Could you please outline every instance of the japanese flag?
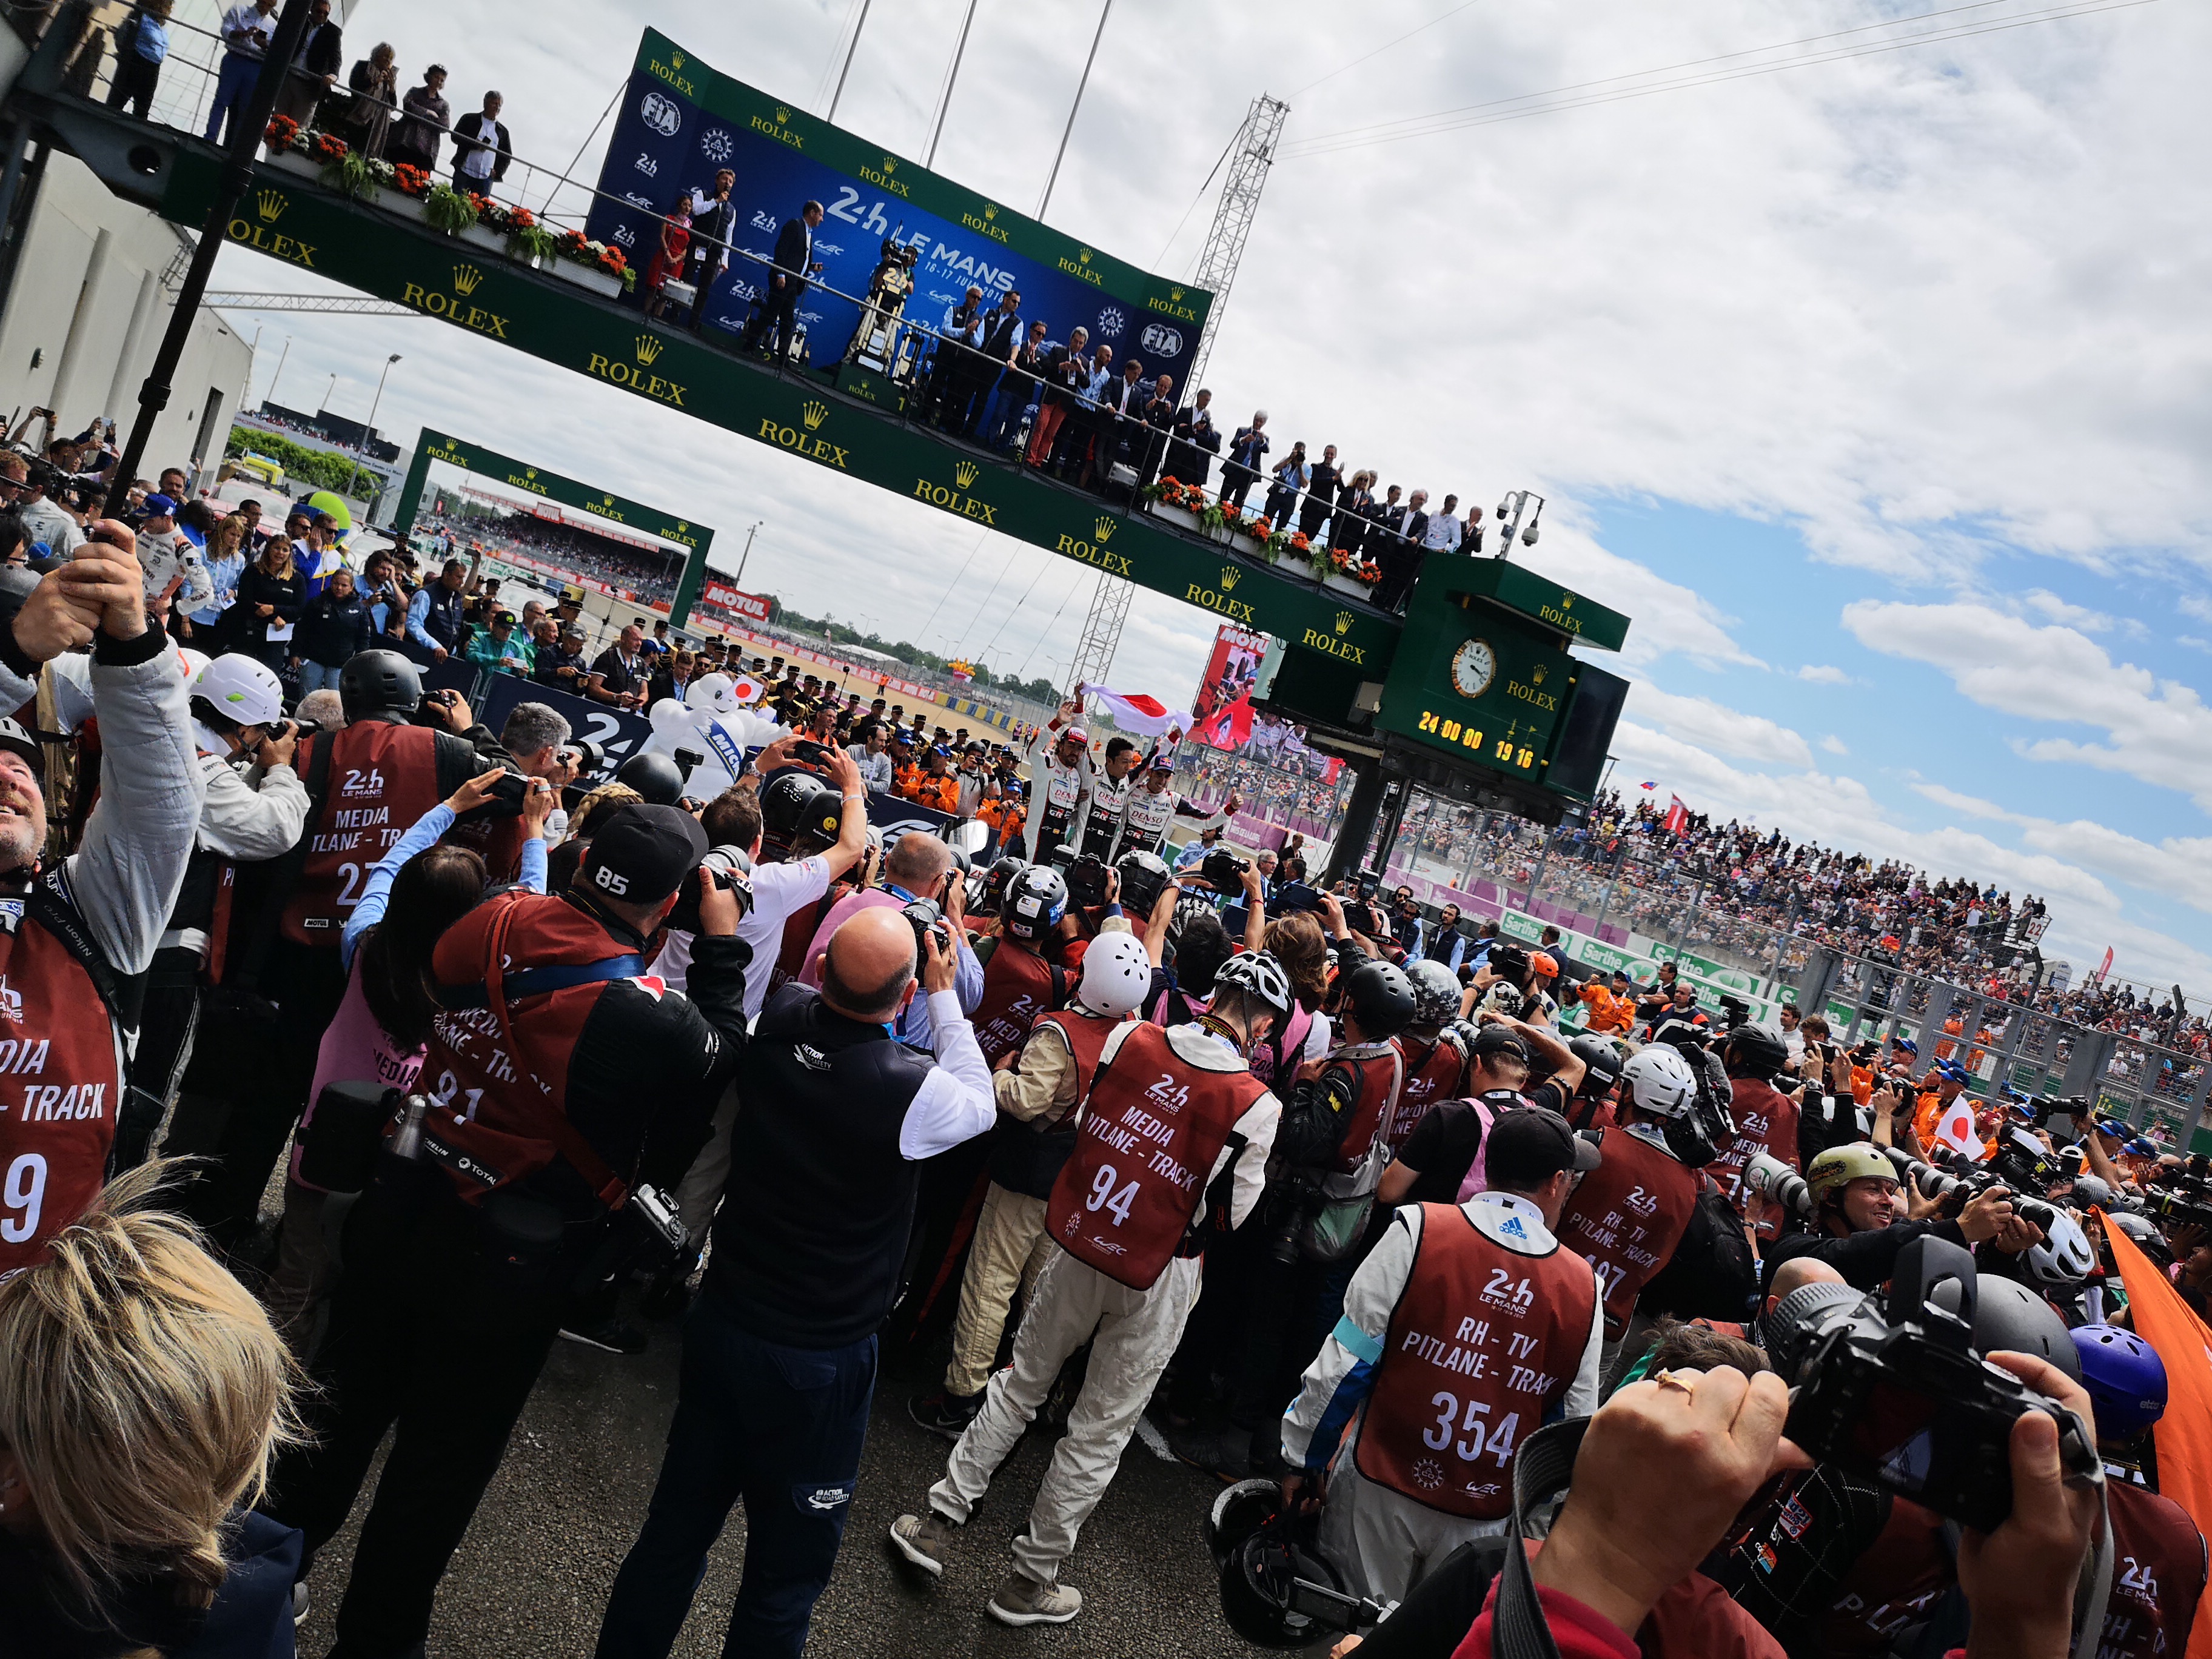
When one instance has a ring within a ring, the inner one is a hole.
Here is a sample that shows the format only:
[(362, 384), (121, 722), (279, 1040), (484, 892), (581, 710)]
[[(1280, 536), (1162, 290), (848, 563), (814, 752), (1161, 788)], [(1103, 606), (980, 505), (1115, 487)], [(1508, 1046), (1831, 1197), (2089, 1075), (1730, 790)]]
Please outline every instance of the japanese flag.
[(1963, 1095), (1952, 1103), (1939, 1118), (1935, 1133), (1938, 1142), (1962, 1153), (1978, 1157), (1984, 1152), (1983, 1143), (1974, 1131), (1974, 1115), (1970, 1102)]

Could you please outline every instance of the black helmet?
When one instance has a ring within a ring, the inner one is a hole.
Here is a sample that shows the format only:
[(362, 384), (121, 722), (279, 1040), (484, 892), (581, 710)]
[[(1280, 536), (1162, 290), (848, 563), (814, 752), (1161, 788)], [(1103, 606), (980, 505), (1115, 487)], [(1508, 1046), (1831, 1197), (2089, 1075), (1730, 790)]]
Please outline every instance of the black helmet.
[(997, 908), (1011, 880), (1027, 866), (1026, 861), (1018, 857), (1009, 855), (1000, 857), (990, 866), (979, 890), (975, 908), (986, 910)]
[(834, 841), (839, 833), (842, 804), (838, 791), (811, 773), (791, 769), (771, 779), (759, 793), (764, 841), (787, 849), (805, 834), (822, 835), (826, 823), (828, 837)]
[(368, 717), (411, 717), (422, 703), (423, 693), (419, 672), (415, 664), (399, 653), (386, 649), (374, 649), (356, 653), (340, 670), (338, 686), (343, 709), (349, 722)]
[(1569, 1046), (1571, 1054), (1584, 1063), (1587, 1071), (1583, 1089), (1592, 1094), (1601, 1093), (1619, 1079), (1626, 1063), (1616, 1043), (1605, 1037), (1588, 1035), (1574, 1037)]
[(43, 777), (41, 752), (38, 742), (29, 731), (12, 717), (0, 716), (0, 750), (15, 753)]
[(1250, 1536), (1282, 1509), (1281, 1485), (1274, 1480), (1254, 1478), (1237, 1482), (1221, 1492), (1217, 1497), (1202, 1527), (1206, 1545), (1217, 1572), (1225, 1568), (1232, 1553)]
[[(2078, 1382), (2082, 1379), (2080, 1356), (2064, 1322), (2043, 1297), (2016, 1280), (1988, 1273), (1976, 1276), (1976, 1304), (1971, 1340), (1972, 1349), (1982, 1355), (1998, 1351), (2021, 1352), (2046, 1360)], [(1928, 1302), (1949, 1312), (1957, 1312), (1960, 1282), (1955, 1279), (1941, 1281), (1929, 1292)]]
[(1389, 963), (1371, 959), (1358, 966), (1345, 980), (1344, 996), (1346, 1007), (1358, 1018), (1364, 1038), (1370, 1042), (1384, 1041), (1402, 1030), (1413, 1018), (1415, 1001), (1413, 988), (1402, 969)]
[(647, 805), (675, 805), (683, 794), (684, 778), (681, 771), (671, 757), (658, 753), (638, 753), (624, 761), (615, 775), (614, 781), (635, 790)]
[(1733, 1066), (1741, 1066), (1754, 1075), (1769, 1076), (1781, 1070), (1789, 1060), (1786, 1042), (1774, 1026), (1753, 1023), (1738, 1026), (1726, 1033), (1724, 1056)]
[(1292, 1611), (1289, 1602), (1294, 1579), (1302, 1578), (1341, 1590), (1340, 1577), (1306, 1537), (1311, 1528), (1279, 1515), (1264, 1522), (1230, 1552), (1218, 1579), (1224, 1620), (1241, 1636), (1257, 1645), (1277, 1649), (1301, 1649), (1333, 1632), (1307, 1615)]
[(1127, 912), (1142, 917), (1148, 916), (1173, 877), (1166, 861), (1149, 851), (1136, 850), (1123, 854), (1114, 865), (1120, 878), (1120, 902)]
[(1007, 882), (999, 906), (1002, 927), (1009, 936), (1033, 941), (1046, 939), (1060, 921), (1069, 899), (1067, 886), (1060, 871), (1049, 866), (1024, 866)]

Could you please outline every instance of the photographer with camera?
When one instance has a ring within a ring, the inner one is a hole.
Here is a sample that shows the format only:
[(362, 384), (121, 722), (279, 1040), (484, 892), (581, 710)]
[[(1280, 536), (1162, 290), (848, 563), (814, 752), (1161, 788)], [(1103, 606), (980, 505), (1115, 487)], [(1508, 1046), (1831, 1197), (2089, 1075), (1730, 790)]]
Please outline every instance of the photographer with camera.
[(415, 1096), (347, 1222), (329, 1332), (315, 1359), (317, 1439), (282, 1459), (264, 1510), (305, 1533), (309, 1559), (343, 1527), (386, 1429), (397, 1419), (397, 1438), (362, 1530), (336, 1624), (341, 1652), (396, 1653), (424, 1642), (438, 1582), (493, 1474), (556, 1334), (577, 1280), (617, 1227), (672, 1255), (681, 1233), (650, 1179), (683, 1168), (703, 1137), (709, 1111), (743, 1053), (745, 946), (737, 937), (740, 899), (733, 886), (702, 877), (688, 993), (675, 996), (643, 971), (643, 952), (708, 850), (699, 824), (673, 806), (630, 805), (600, 824), (567, 895), (507, 894), (475, 908), (446, 930), (431, 957), (441, 1006), (421, 1070), (429, 1097)]
[(204, 799), (191, 858), (146, 980), (138, 1037), (131, 1059), (129, 1089), (118, 1113), (115, 1168), (134, 1168), (147, 1158), (191, 1056), (204, 986), (222, 977), (217, 943), (225, 943), (236, 866), (275, 860), (295, 846), (302, 834), (310, 802), (294, 766), (297, 729), (283, 720), (283, 689), (274, 672), (253, 657), (232, 653), (210, 660), (191, 679), (189, 705)]
[(67, 477), (50, 463), (13, 453), (0, 453), (0, 489), (10, 497), (7, 504), (21, 520), (34, 544), (43, 544), (52, 558), (69, 559), (87, 538), (75, 519), (51, 499), (51, 492), (64, 485)]
[(2042, 1237), (2039, 1230), (2015, 1214), (2009, 1191), (2001, 1187), (1988, 1187), (1967, 1199), (1956, 1218), (1935, 1218), (1942, 1200), (1914, 1200), (1915, 1214), (1907, 1219), (1902, 1211), (1897, 1170), (1888, 1157), (1870, 1144), (1860, 1143), (1824, 1152), (1811, 1163), (1803, 1177), (1811, 1209), (1810, 1231), (1780, 1236), (1762, 1250), (1761, 1285), (1770, 1285), (1780, 1263), (1809, 1255), (1837, 1269), (1849, 1285), (1872, 1291), (1891, 1279), (1899, 1253), (1915, 1239), (1930, 1235), (1964, 1247), (1994, 1242), (2003, 1253), (2018, 1255)]
[(1047, 1207), (1047, 1232), (1055, 1243), (1016, 1336), (1012, 1367), (992, 1376), (982, 1407), (954, 1449), (944, 1478), (930, 1489), (926, 1514), (901, 1516), (890, 1529), (893, 1547), (930, 1577), (939, 1577), (955, 1538), (1043, 1401), (1067, 1358), (1087, 1340), (1092, 1346), (1084, 1382), (1013, 1554), (1013, 1571), (991, 1598), (988, 1611), (1006, 1624), (1066, 1623), (1081, 1612), (1082, 1596), (1056, 1577), (1112, 1477), (1140, 1412), (1176, 1349), (1197, 1293), (1207, 1244), (1244, 1224), (1259, 1198), (1280, 1110), (1276, 1097), (1249, 1073), (1248, 1054), (1290, 1011), (1291, 988), (1279, 965), (1263, 954), (1237, 956), (1217, 972), (1211, 1004), (1195, 1022), (1170, 1029), (1136, 1020), (1113, 1027), (1077, 1115), (1076, 1148), (1057, 1175)]
[(1404, 1059), (1405, 1074), (1399, 1097), (1385, 1127), (1385, 1136), (1395, 1154), (1431, 1108), (1442, 1100), (1459, 1097), (1470, 1063), (1469, 1049), (1474, 1033), (1456, 1021), (1462, 991), (1454, 973), (1441, 963), (1430, 959), (1410, 960), (1404, 968), (1414, 1000), (1413, 1018), (1393, 1040)]
[[(940, 1392), (909, 1403), (910, 1415), (924, 1428), (955, 1441), (981, 1407), (984, 1387), (995, 1362), (1011, 1301), (1018, 1290), (1029, 1300), (1044, 1261), (1047, 1200), (1077, 1140), (1068, 1114), (1091, 1091), (1107, 1040), (1141, 1003), (1152, 980), (1146, 950), (1127, 931), (1103, 933), (1085, 951), (1073, 1003), (1032, 1014), (1025, 1041), (1005, 1051), (993, 1078), (1000, 1117), (989, 1158), (989, 1177), (963, 1278), (953, 1336), (953, 1354)], [(1021, 896), (1008, 902), (1010, 918), (1018, 919)], [(1033, 866), (1024, 875), (1051, 875)]]
[[(1462, 1542), (1505, 1530), (1512, 1509), (1514, 1459), (1522, 1439), (1556, 1416), (1586, 1417), (1595, 1409), (1603, 1324), (1601, 1286), (1589, 1264), (1555, 1234), (1577, 1177), (1599, 1169), (1600, 1152), (1549, 1109), (1509, 1112), (1492, 1127), (1485, 1152), (1486, 1190), (1459, 1206), (1405, 1206), (1350, 1282), (1341, 1317), (1304, 1373), (1298, 1395), (1282, 1419), (1285, 1508), (1322, 1504), (1318, 1547), (1351, 1588), (1382, 1600), (1398, 1600)], [(1352, 1423), (1340, 1450), (1338, 1428)]]
[[(1438, 1102), (1417, 1123), (1377, 1184), (1377, 1202), (1384, 1209), (1419, 1202), (1456, 1203), (1484, 1189), (1486, 1179), (1480, 1155), (1492, 1125), (1502, 1115), (1533, 1104), (1566, 1114), (1585, 1074), (1586, 1063), (1579, 1054), (1546, 1029), (1485, 1012), (1468, 1043), (1469, 1069), (1462, 1085), (1463, 1097)], [(1548, 1073), (1540, 1082), (1529, 1083), (1534, 1063), (1540, 1060)]]
[[(257, 872), (251, 900), (238, 905), (218, 1000), (182, 1088), (197, 1124), (187, 1150), (210, 1159), (182, 1195), (184, 1210), (223, 1247), (239, 1246), (256, 1231), (260, 1199), (294, 1124), (305, 1106), (322, 1036), (343, 997), (346, 974), (338, 948), (346, 919), (359, 900), (367, 872), (418, 818), (480, 772), (500, 768), (505, 754), (454, 691), (424, 693), (416, 667), (397, 652), (359, 653), (340, 671), (339, 692), (348, 723), (341, 729), (306, 733), (293, 759), (310, 799), (307, 831), (289, 854)], [(515, 776), (510, 798), (492, 809), (511, 816), (520, 811), (525, 780)]]
[(1793, 1170), (1799, 1169), (1798, 1109), (1796, 1100), (1775, 1088), (1777, 1080), (1796, 1081), (1787, 1077), (1788, 1052), (1780, 1033), (1769, 1024), (1741, 1024), (1727, 1031), (1720, 1040), (1719, 1055), (1729, 1080), (1735, 1133), (1721, 1143), (1712, 1174), (1737, 1204), (1761, 1241), (1772, 1241), (1783, 1229), (1784, 1212), (1763, 1196), (1743, 1190), (1742, 1170), (1752, 1158), (1763, 1154), (1778, 1160)]
[[(1414, 994), (1401, 969), (1366, 956), (1352, 941), (1337, 945), (1341, 1002), (1334, 1048), (1323, 1060), (1301, 1064), (1287, 1091), (1255, 1225), (1239, 1238), (1230, 1262), (1245, 1286), (1240, 1320), (1228, 1347), (1233, 1373), (1225, 1425), (1212, 1433), (1195, 1433), (1170, 1443), (1182, 1460), (1231, 1480), (1246, 1478), (1255, 1455), (1272, 1456), (1274, 1419), (1311, 1356), (1322, 1308), (1340, 1297), (1368, 1231), (1377, 1188), (1392, 1157), (1383, 1133), (1402, 1086), (1405, 1059), (1392, 1040), (1413, 1017)], [(1247, 957), (1236, 957), (1216, 975), (1217, 982)]]
[(0, 708), (15, 709), (35, 699), (41, 665), (89, 643), (91, 702), (103, 733), (103, 787), (75, 852), (50, 865), (44, 760), (39, 741), (12, 719), (0, 719), (0, 890), (9, 924), (0, 930), (0, 978), (7, 984), (9, 1036), (26, 1077), (15, 1108), (0, 1115), (0, 1275), (36, 1261), (46, 1242), (84, 1212), (106, 1179), (139, 1009), (122, 982), (151, 964), (185, 876), (203, 812), (206, 784), (194, 750), (187, 686), (167, 638), (148, 625), (132, 533), (117, 521), (100, 520), (74, 559), (44, 575), (0, 632)]
[[(970, 948), (984, 969), (981, 994), (969, 1017), (987, 1063), (994, 1066), (1022, 1048), (1041, 1015), (1066, 1006), (1072, 975), (1048, 958), (1048, 949), (1056, 955), (1058, 926), (1067, 905), (1067, 887), (1060, 872), (1048, 866), (1023, 865), (1005, 880), (998, 902), (999, 927), (995, 936), (976, 940)], [(1139, 1000), (1151, 981), (1148, 971)]]
[[(872, 908), (895, 908), (914, 917), (919, 907), (927, 907), (929, 923), (949, 923), (950, 956), (954, 963), (956, 992), (964, 1015), (980, 1007), (986, 981), (985, 969), (969, 942), (964, 925), (965, 885), (950, 844), (925, 831), (910, 830), (889, 847), (879, 885), (848, 894), (834, 904), (815, 931), (799, 977), (801, 983), (819, 987), (822, 958), (832, 934), (854, 915)], [(893, 1034), (897, 1040), (926, 1050), (933, 1049), (933, 1008), (909, 1004), (901, 1012)], [(858, 791), (858, 774), (849, 757), (838, 750), (836, 757), (851, 774), (848, 789)], [(855, 808), (864, 819), (864, 805)]]

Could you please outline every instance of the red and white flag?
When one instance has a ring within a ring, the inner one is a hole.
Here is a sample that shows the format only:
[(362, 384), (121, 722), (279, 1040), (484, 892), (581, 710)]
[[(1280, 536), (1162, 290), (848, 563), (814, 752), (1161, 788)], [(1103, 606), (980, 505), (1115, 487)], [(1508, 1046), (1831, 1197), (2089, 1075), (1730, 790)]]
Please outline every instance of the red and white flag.
[(2108, 975), (2113, 964), (2114, 957), (2114, 951), (2112, 947), (2108, 946), (2100, 966), (2092, 977), (2095, 982), (2101, 984)]
[(1686, 806), (1678, 797), (1670, 795), (1670, 807), (1663, 821), (1664, 826), (1668, 832), (1679, 837), (1684, 831), (1687, 814)]
[(1936, 1139), (1943, 1145), (1959, 1152), (1978, 1158), (1984, 1150), (1983, 1143), (1974, 1129), (1974, 1115), (1971, 1102), (1962, 1094), (1939, 1118), (1935, 1131)]
[(1188, 732), (1193, 720), (1187, 711), (1171, 708), (1146, 694), (1123, 694), (1098, 685), (1082, 685), (1078, 687), (1078, 696), (1096, 697), (1122, 731), (1140, 736), (1157, 736), (1170, 729)]

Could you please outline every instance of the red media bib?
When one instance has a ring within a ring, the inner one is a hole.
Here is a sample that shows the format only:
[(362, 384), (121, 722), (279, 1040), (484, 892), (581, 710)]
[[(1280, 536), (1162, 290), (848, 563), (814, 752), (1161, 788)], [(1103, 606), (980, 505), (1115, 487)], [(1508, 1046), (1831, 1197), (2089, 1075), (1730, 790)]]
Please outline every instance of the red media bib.
[(322, 805), (308, 826), (309, 848), (285, 910), (282, 926), (285, 937), (298, 944), (338, 947), (345, 921), (358, 901), (369, 870), (430, 807), (438, 804), (435, 733), (429, 729), (366, 720), (334, 732), (315, 732), (302, 744), (295, 763), (301, 777), (309, 776), (314, 745), (334, 741)]
[(92, 978), (61, 941), (34, 921), (23, 917), (0, 936), (0, 1274), (28, 1266), (38, 1259), (46, 1241), (82, 1216), (103, 1184), (121, 1089), (113, 1023)]

